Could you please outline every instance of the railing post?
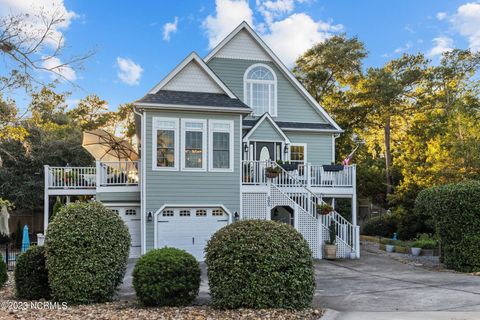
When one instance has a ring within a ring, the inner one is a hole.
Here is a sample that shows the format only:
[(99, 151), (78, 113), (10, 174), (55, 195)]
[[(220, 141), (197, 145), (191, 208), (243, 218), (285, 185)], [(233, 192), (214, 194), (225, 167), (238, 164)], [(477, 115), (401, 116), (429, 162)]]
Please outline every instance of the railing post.
[(355, 226), (355, 236), (354, 234), (355, 240), (355, 248), (356, 258), (359, 259), (360, 257), (360, 238), (359, 240), (360, 234), (360, 228), (359, 226)]
[(97, 160), (96, 163), (96, 186), (97, 188), (100, 187), (103, 179), (102, 174), (101, 165), (100, 161)]
[(305, 174), (307, 182), (307, 187), (311, 188), (311, 168), (312, 168), (310, 163), (306, 163), (306, 166), (304, 166), (305, 171), (306, 170)]
[(47, 226), (48, 228), (49, 214), (49, 190), (50, 182), (49, 184), (50, 178), (50, 168), (48, 165), (44, 165), (44, 234), (46, 234)]

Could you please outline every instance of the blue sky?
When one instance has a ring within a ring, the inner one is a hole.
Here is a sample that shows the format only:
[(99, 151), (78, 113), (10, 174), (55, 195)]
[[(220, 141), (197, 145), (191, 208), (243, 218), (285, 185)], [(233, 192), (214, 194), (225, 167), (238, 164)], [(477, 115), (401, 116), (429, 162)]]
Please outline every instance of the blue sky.
[[(192, 0), (126, 1), (23, 0), (22, 5), (14, 0), (0, 0), (0, 14), (10, 11), (31, 12), (31, 3), (42, 3), (46, 6), (58, 6), (67, 13), (68, 20), (65, 26), (57, 31), (65, 37), (68, 47), (65, 54), (83, 53), (93, 49), (97, 52), (85, 63), (84, 70), (62, 70), (81, 88), (76, 88), (65, 83), (58, 86), (58, 91), (71, 91), (70, 105), (91, 93), (95, 93), (109, 102), (110, 108), (114, 110), (119, 104), (133, 101), (141, 97), (158, 82), (191, 51), (195, 51), (202, 56), (206, 55), (214, 44), (243, 20), (250, 22), (286, 64), (291, 66), (295, 57), (314, 43), (324, 40), (333, 34), (345, 33), (349, 36), (357, 36), (366, 44), (369, 54), (364, 67), (379, 66), (403, 53), (422, 52), (437, 62), (440, 53), (454, 47), (480, 49), (480, 3), (474, 1), (404, 0), (335, 1), (319, 0), (224, 0), (196, 1)], [(25, 93), (16, 91), (5, 95), (14, 98), (20, 107), (28, 106), (29, 98)]]

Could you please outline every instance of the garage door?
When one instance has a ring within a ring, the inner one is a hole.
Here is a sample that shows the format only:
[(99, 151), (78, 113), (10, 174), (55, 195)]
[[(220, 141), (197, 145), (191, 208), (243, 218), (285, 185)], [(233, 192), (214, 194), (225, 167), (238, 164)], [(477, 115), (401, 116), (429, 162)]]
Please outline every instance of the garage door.
[(186, 251), (192, 254), (198, 261), (204, 261), (204, 249), (208, 241), (215, 232), (228, 224), (228, 216), (222, 208), (166, 208), (159, 214), (157, 224), (157, 247), (161, 248), (166, 246), (178, 248)]
[(123, 220), (126, 224), (129, 230), (131, 237), (130, 258), (136, 258), (140, 257), (141, 253), (141, 228), (140, 207), (111, 207), (112, 210), (118, 214)]

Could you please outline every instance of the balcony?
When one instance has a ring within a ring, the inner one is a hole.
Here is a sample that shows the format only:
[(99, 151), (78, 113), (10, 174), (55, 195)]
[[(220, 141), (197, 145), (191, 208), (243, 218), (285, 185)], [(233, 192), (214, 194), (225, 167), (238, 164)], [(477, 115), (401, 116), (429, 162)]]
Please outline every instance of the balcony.
[[(355, 188), (356, 170), (355, 165), (343, 166), (332, 166), (312, 165), (308, 164), (288, 165), (291, 167), (283, 166), (288, 170), (282, 170), (278, 177), (270, 181), (281, 187), (290, 187), (298, 185), (298, 181), (306, 187), (321, 188)], [(268, 161), (256, 161), (244, 160), (242, 163), (242, 185), (258, 186), (267, 185), (268, 180), (265, 174), (265, 169), (273, 164)]]
[(138, 187), (139, 183), (139, 161), (125, 162), (103, 162), (97, 161), (95, 167), (57, 167), (45, 166), (45, 185), (47, 190), (95, 190), (99, 188), (134, 187)]

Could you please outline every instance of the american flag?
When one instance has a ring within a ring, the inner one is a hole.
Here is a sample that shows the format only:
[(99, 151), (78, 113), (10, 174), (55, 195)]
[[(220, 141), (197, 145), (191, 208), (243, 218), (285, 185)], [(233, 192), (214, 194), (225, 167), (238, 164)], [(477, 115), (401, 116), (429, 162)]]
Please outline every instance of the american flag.
[(353, 156), (355, 152), (358, 148), (358, 145), (342, 162), (342, 165), (346, 166), (350, 164), (350, 163), (353, 158)]

